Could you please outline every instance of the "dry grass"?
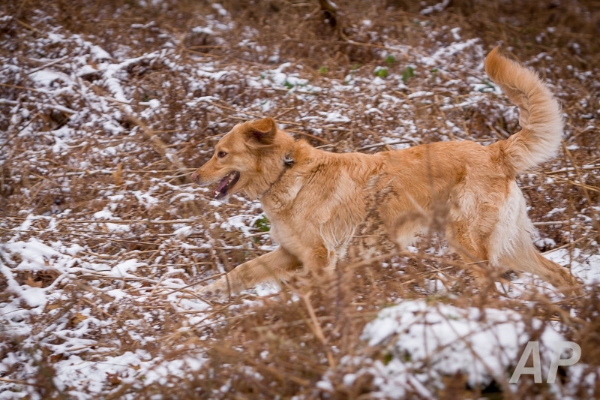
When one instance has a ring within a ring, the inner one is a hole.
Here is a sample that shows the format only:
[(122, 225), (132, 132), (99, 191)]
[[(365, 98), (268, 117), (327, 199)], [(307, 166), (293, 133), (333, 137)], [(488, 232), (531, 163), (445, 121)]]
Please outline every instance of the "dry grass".
[[(101, 398), (290, 398), (370, 398), (377, 387), (365, 366), (390, 355), (384, 347), (368, 347), (361, 338), (364, 326), (382, 309), (403, 299), (462, 307), (513, 309), (522, 315), (532, 339), (548, 324), (558, 328), (566, 339), (580, 343), (587, 372), (596, 374), (600, 365), (600, 288), (591, 284), (580, 298), (558, 298), (529, 285), (517, 298), (473, 287), (466, 264), (447, 254), (436, 235), (422, 240), (419, 254), (388, 252), (376, 259), (351, 258), (342, 264), (334, 281), (318, 286), (295, 280), (276, 294), (259, 297), (252, 291), (202, 310), (188, 304), (197, 300), (189, 284), (203, 284), (209, 278), (263, 253), (272, 242), (253, 221), (261, 212), (259, 204), (234, 196), (229, 203), (214, 207), (208, 192), (192, 186), (188, 174), (210, 157), (215, 139), (240, 120), (266, 115), (277, 118), (290, 132), (330, 151), (381, 151), (388, 144), (472, 139), (488, 144), (517, 129), (517, 119), (503, 96), (474, 92), (473, 85), (486, 85), (480, 65), (484, 52), (502, 41), (507, 52), (539, 71), (553, 84), (567, 118), (565, 147), (557, 159), (519, 178), (534, 221), (539, 223), (542, 250), (568, 249), (569, 260), (580, 263), (598, 252), (600, 185), (600, 70), (600, 6), (597, 1), (551, 3), (453, 1), (445, 10), (421, 16), (421, 3), (400, 1), (340, 1), (338, 15), (325, 14), (316, 1), (255, 0), (252, 4), (231, 0), (222, 3), (226, 16), (209, 3), (189, 1), (20, 1), (0, 5), (1, 78), (0, 93), (0, 243), (38, 241), (54, 248), (80, 246), (72, 264), (55, 255), (29, 268), (18, 266), (26, 256), (5, 252), (0, 261), (0, 303), (20, 305), (8, 329), (0, 328), (0, 359), (16, 359), (1, 372), (0, 381), (12, 392), (36, 398), (69, 398), (92, 390), (55, 382), (57, 364), (75, 355), (86, 361), (104, 361), (131, 351), (145, 350), (159, 372), (167, 362), (193, 358), (206, 361), (195, 370), (187, 363), (146, 385), (141, 377), (106, 373)], [(427, 387), (438, 398), (559, 396), (528, 377), (512, 388), (497, 380), (485, 387), (470, 387), (459, 372)], [(478, 38), (476, 44), (444, 58), (446, 64), (427, 67), (421, 60), (458, 41)], [(600, 396), (598, 375), (591, 382), (565, 375), (565, 381), (578, 397)], [(37, 308), (19, 298), (19, 287), (51, 287), (46, 304)], [(285, 83), (256, 87), (248, 82), (289, 61)], [(131, 103), (123, 103), (100, 65), (105, 61), (112, 65), (140, 56), (114, 74)], [(96, 265), (111, 268), (133, 258), (143, 263), (125, 277), (111, 276)], [(71, 76), (45, 87), (34, 78), (36, 70), (50, 70)], [(81, 337), (89, 341), (79, 349), (67, 348), (71, 334), (93, 319)], [(103, 48), (113, 59), (94, 58), (85, 41)], [(374, 85), (374, 68), (387, 67), (389, 77)], [(241, 215), (248, 230), (244, 235), (227, 219)], [(96, 70), (77, 76), (79, 58)], [(347, 121), (327, 121), (327, 114), (341, 110)], [(340, 90), (349, 74), (355, 81), (355, 91)], [(101, 210), (109, 210), (114, 226), (101, 221)], [(407, 396), (424, 397), (415, 387), (406, 387)], [(192, 234), (175, 234), (183, 226), (193, 226)], [(349, 385), (343, 378), (352, 372), (359, 376)], [(405, 107), (394, 104), (386, 95), (403, 100)], [(316, 385), (326, 377), (332, 386)], [(152, 99), (161, 105), (152, 113)], [(293, 83), (294, 74), (307, 81)], [(32, 330), (13, 329), (20, 323)]]

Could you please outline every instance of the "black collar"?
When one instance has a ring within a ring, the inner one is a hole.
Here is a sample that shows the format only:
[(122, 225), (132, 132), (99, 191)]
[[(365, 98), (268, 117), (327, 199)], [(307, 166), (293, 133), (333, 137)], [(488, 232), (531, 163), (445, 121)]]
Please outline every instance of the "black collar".
[(272, 182), (267, 190), (258, 196), (258, 199), (260, 199), (269, 192), (276, 183), (281, 180), (281, 179), (286, 172), (295, 164), (295, 160), (293, 159), (289, 153), (286, 153), (283, 160), (283, 168), (275, 181)]

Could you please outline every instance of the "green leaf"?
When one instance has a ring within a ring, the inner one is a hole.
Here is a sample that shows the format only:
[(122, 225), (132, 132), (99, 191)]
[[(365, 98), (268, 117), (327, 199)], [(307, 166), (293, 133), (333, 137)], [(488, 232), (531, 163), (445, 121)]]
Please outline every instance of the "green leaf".
[(388, 71), (387, 67), (377, 67), (374, 72), (374, 74), (378, 77), (382, 78), (386, 78), (388, 75)]
[(263, 232), (266, 232), (270, 231), (270, 222), (267, 217), (264, 214), (263, 216), (255, 221), (254, 226), (258, 229)]
[(404, 68), (402, 72), (402, 80), (405, 84), (410, 78), (414, 77), (414, 68), (410, 66), (408, 66)]
[(388, 365), (391, 360), (393, 359), (393, 355), (390, 353), (386, 353), (383, 360), (384, 365)]

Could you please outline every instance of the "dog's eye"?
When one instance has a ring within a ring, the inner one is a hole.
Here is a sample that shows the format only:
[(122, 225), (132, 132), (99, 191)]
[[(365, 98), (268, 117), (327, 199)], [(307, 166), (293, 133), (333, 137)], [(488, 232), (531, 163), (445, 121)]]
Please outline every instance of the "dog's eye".
[(228, 153), (221, 151), (220, 150), (217, 154), (218, 159), (219, 158), (222, 158), (226, 156)]

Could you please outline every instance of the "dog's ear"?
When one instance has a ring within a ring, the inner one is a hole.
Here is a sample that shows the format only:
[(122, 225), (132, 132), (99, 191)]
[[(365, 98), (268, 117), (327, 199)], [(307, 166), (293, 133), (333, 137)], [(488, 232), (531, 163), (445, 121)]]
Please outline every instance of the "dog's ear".
[(272, 118), (267, 117), (263, 119), (251, 121), (249, 124), (249, 128), (246, 133), (248, 140), (255, 143), (265, 146), (271, 145), (273, 143), (277, 130), (277, 126), (275, 122)]

